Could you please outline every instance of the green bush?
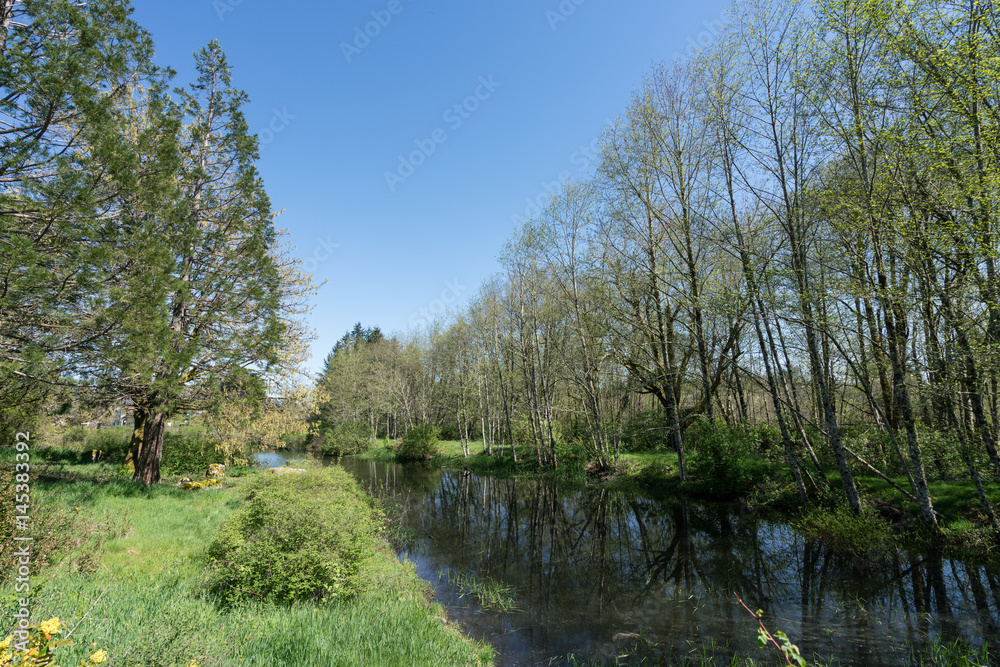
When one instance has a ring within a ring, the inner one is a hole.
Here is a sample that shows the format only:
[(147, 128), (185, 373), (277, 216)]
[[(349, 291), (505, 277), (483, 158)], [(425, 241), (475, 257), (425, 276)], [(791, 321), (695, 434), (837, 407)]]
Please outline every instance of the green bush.
[(77, 425), (70, 428), (62, 434), (61, 443), (63, 446), (76, 445), (80, 445), (86, 441), (88, 433), (87, 427), (81, 425)]
[(245, 506), (225, 523), (209, 547), (208, 553), (212, 566), (210, 588), (224, 604), (265, 601), (287, 603), (303, 600), (321, 601), (349, 597), (363, 589), (362, 567), (377, 555), (382, 519), (349, 473), (338, 467), (311, 469), (303, 473), (263, 474), (249, 487)]
[(690, 465), (692, 475), (706, 492), (720, 496), (734, 496), (744, 493), (756, 482), (759, 443), (758, 434), (749, 429), (718, 422), (711, 423), (706, 420), (698, 420), (685, 431), (685, 440), (693, 454)]
[(621, 440), (623, 449), (634, 452), (659, 450), (663, 448), (671, 429), (662, 409), (658, 409), (642, 411), (633, 417), (625, 421)]
[(93, 451), (101, 451), (101, 460), (123, 461), (127, 452), (130, 443), (133, 427), (129, 426), (114, 426), (93, 431), (88, 435), (84, 452), (87, 456)]
[(438, 438), (438, 429), (430, 424), (419, 424), (408, 431), (398, 449), (396, 456), (400, 461), (412, 461), (427, 460), (440, 453)]
[(645, 486), (654, 488), (668, 483), (676, 477), (677, 473), (676, 467), (672, 466), (661, 460), (653, 460), (640, 468), (630, 476), (638, 483)]
[(355, 421), (342, 423), (327, 429), (321, 435), (318, 448), (322, 454), (337, 457), (360, 454), (368, 450), (372, 445), (369, 426), (364, 423)]
[(195, 426), (186, 426), (174, 431), (169, 431), (164, 434), (164, 438), (161, 464), (163, 476), (176, 475), (200, 477), (206, 473), (210, 464), (224, 462), (215, 448), (205, 437), (203, 428)]
[(869, 512), (855, 514), (843, 506), (835, 509), (815, 508), (803, 516), (792, 524), (796, 529), (836, 550), (856, 555), (864, 555), (878, 552), (887, 548), (891, 543), (891, 531), (889, 525), (883, 520)]
[(287, 450), (295, 452), (305, 450), (312, 436), (307, 432), (301, 432), (299, 433), (291, 433), (283, 435), (280, 439)]

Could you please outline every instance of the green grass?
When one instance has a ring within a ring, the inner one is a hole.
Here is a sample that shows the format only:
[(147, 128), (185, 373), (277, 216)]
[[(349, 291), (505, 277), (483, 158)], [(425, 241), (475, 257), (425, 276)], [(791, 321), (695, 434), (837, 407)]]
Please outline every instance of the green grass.
[[(36, 622), (56, 615), (73, 629), (74, 645), (59, 651), (60, 664), (76, 664), (96, 647), (107, 650), (110, 664), (149, 667), (185, 667), (193, 659), (199, 667), (275, 666), (490, 664), (493, 653), (489, 646), (466, 639), (457, 628), (441, 620), (445, 612), (429, 602), (428, 589), (409, 564), (400, 564), (385, 543), (367, 560), (362, 575), (368, 584), (358, 595), (325, 603), (303, 603), (287, 606), (263, 603), (224, 608), (208, 592), (207, 547), (225, 519), (243, 505), (243, 495), (255, 476), (226, 477), (220, 487), (188, 492), (163, 483), (147, 488), (132, 483), (111, 463), (50, 465), (32, 484), (36, 512), (54, 514), (67, 511), (76, 519), (71, 534), (66, 534), (55, 564), (33, 578), (33, 612)], [(10, 583), (0, 587), (0, 596), (10, 616), (14, 593)]]

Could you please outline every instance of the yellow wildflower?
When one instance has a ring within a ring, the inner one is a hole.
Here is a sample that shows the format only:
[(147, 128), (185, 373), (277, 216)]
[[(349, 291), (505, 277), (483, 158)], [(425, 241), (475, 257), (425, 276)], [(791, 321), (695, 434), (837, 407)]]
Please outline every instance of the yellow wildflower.
[(41, 623), (37, 628), (46, 635), (49, 636), (56, 634), (60, 632), (61, 624), (57, 616), (47, 621)]
[(0, 649), (7, 649), (9, 646), (12, 640), (12, 635), (8, 635), (1, 643), (0, 641)]
[(193, 660), (191, 661), (185, 666), (187, 667), (199, 667), (195, 661)]
[(89, 659), (95, 665), (105, 661), (107, 657), (106, 651), (102, 650), (98, 650), (91, 655)]

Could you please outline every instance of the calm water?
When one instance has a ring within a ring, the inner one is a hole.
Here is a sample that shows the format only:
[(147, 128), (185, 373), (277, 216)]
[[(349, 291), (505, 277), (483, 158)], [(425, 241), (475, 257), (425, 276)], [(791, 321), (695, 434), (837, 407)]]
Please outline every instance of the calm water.
[[(492, 479), (454, 472), (346, 459), (342, 464), (372, 493), (391, 500), (401, 510), (402, 522), (412, 537), (399, 556), (414, 562), (420, 575), (434, 585), (439, 600), (470, 633), (495, 645), (498, 665), (565, 664), (567, 654), (589, 660), (611, 660), (624, 654), (649, 658), (653, 664), (713, 645), (720, 658), (737, 649), (773, 663), (776, 653), (756, 650), (756, 620), (735, 599), (737, 592), (753, 610), (763, 608), (768, 629), (785, 631), (804, 653), (856, 665), (906, 665), (909, 651), (931, 652), (934, 645), (962, 640), (976, 646), (1000, 646), (1000, 571), (931, 555), (900, 553), (872, 560), (840, 556), (802, 537), (784, 524), (763, 520), (732, 507), (665, 500), (597, 489), (569, 490), (547, 482)], [(449, 583), (449, 573), (491, 578), (511, 586), (518, 610), (507, 614), (485, 611)]]

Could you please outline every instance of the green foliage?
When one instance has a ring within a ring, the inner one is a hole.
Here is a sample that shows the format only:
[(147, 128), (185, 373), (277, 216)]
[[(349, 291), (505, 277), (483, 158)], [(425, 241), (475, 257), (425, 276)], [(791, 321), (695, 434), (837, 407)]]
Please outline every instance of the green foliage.
[(758, 629), (758, 648), (764, 648), (769, 642), (773, 642), (782, 653), (786, 660), (787, 664), (793, 665), (797, 667), (806, 667), (806, 661), (801, 655), (800, 651), (796, 645), (792, 644), (787, 635), (782, 631), (776, 631), (772, 636), (763, 628)]
[[(77, 539), (86, 539), (91, 533), (92, 526), (87, 525), (80, 517), (79, 505), (68, 507), (51, 505), (40, 502), (36, 491), (30, 495), (29, 515), (31, 519), (27, 524), (32, 540), (31, 547), (33, 572), (37, 574), (57, 561), (72, 548), (72, 542), (66, 538), (72, 536)], [(0, 562), (7, 564), (14, 562), (13, 554), (19, 545), (13, 537), (24, 535), (17, 522), (17, 516), (23, 514), (17, 510), (19, 505), (24, 506), (25, 495), (16, 493), (15, 484), (5, 483), (0, 486)], [(15, 567), (4, 567), (0, 573), (0, 584), (11, 583), (18, 572)], [(13, 463), (2, 463), (0, 467), (0, 476), (5, 480), (14, 480), (15, 470)]]
[(295, 452), (304, 451), (308, 446), (311, 436), (307, 431), (295, 433), (285, 433), (280, 439), (285, 449)]
[(759, 436), (755, 431), (742, 427), (729, 425), (718, 421), (710, 423), (706, 420), (698, 420), (685, 431), (685, 439), (693, 453), (690, 464), (690, 472), (706, 492), (720, 496), (730, 496), (742, 494), (754, 484), (758, 477), (758, 462)]
[(360, 454), (368, 450), (372, 445), (369, 426), (359, 421), (348, 421), (323, 430), (318, 437), (318, 449), (322, 454), (336, 457)]
[[(9, 636), (0, 643), (0, 667), (10, 667), (28, 665), (54, 665), (58, 657), (53, 654), (74, 643), (68, 638), (58, 638), (57, 635), (68, 629), (55, 617), (28, 628), (28, 637), (22, 648), (18, 648), (18, 642), (13, 641), (13, 636)], [(106, 661), (107, 653), (103, 650), (96, 650), (78, 663), (78, 667), (93, 667)]]
[(836, 550), (856, 555), (865, 555), (879, 552), (890, 547), (892, 536), (889, 526), (880, 518), (868, 513), (856, 514), (845, 507), (839, 507), (835, 509), (814, 508), (791, 524), (797, 529)]
[(943, 480), (947, 480), (964, 477), (968, 478), (968, 469), (961, 455), (962, 450), (957, 436), (953, 430), (939, 431), (927, 429), (919, 432), (919, 438), (927, 463), (928, 474)]
[(88, 431), (87, 427), (80, 425), (76, 426), (73, 426), (63, 433), (61, 440), (63, 445), (83, 444), (87, 438)]
[(437, 427), (431, 424), (426, 423), (416, 425), (408, 431), (398, 449), (396, 456), (399, 461), (420, 461), (430, 459), (440, 453), (438, 437), (439, 433)]
[(653, 488), (659, 487), (664, 485), (676, 478), (677, 473), (676, 466), (672, 466), (664, 461), (658, 459), (652, 461), (645, 465), (642, 465), (636, 473), (631, 477), (635, 482), (646, 487)]
[(208, 554), (212, 564), (211, 589), (224, 604), (268, 601), (286, 603), (307, 600), (321, 601), (353, 596), (363, 589), (362, 567), (376, 555), (381, 527), (380, 516), (363, 494), (350, 474), (338, 467), (281, 475), (262, 475), (250, 486), (245, 506), (227, 521), (209, 547)]
[(649, 451), (658, 449), (663, 447), (669, 430), (669, 425), (662, 409), (640, 411), (635, 417), (628, 420), (625, 424), (622, 436), (622, 447), (627, 451)]
[(204, 430), (196, 426), (187, 426), (164, 434), (162, 466), (165, 475), (202, 476), (208, 469), (209, 465), (220, 462), (220, 456), (216, 449), (205, 437)]

